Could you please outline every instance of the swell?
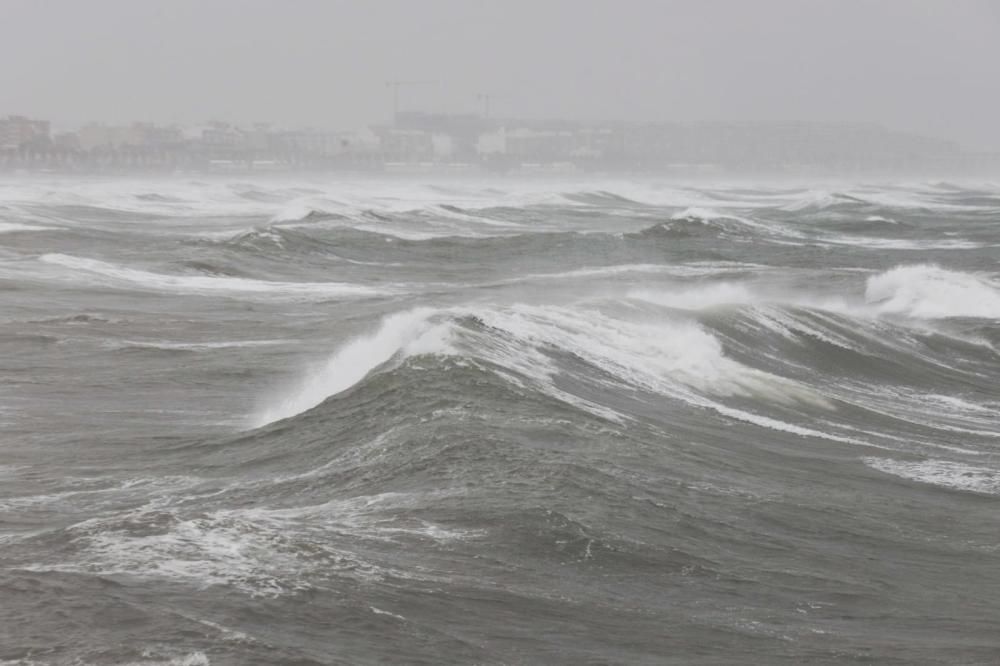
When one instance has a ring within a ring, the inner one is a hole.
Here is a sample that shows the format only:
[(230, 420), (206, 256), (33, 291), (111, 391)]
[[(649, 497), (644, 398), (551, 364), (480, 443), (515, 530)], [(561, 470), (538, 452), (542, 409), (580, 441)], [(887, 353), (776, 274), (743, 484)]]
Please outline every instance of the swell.
[(609, 228), (581, 229), (563, 218), (565, 211), (554, 209), (548, 222), (535, 224), (523, 218), (508, 228), (470, 231), (464, 226), (439, 229), (416, 220), (401, 218), (381, 225), (346, 218), (291, 226), (270, 224), (220, 239), (193, 239), (185, 243), (210, 261), (213, 251), (288, 266), (291, 260), (307, 262), (318, 270), (328, 261), (421, 270), (432, 266), (454, 276), (467, 269), (489, 270), (495, 278), (509, 277), (511, 273), (538, 272), (538, 266), (568, 270), (573, 268), (637, 264), (681, 264), (692, 260), (744, 262), (751, 249), (754, 263), (810, 268), (819, 256), (828, 261), (873, 268), (882, 268), (887, 251), (909, 262), (948, 262), (959, 253), (971, 265), (990, 266), (993, 248), (982, 237), (989, 229), (969, 228), (932, 236), (908, 222), (857, 221), (846, 225), (803, 225), (794, 219), (772, 218), (756, 213), (750, 217), (700, 208), (682, 210), (651, 220), (646, 215), (624, 219)]
[[(470, 267), (486, 268), (498, 276), (509, 275), (519, 264), (527, 266), (560, 265), (579, 267), (580, 263), (603, 265), (638, 263), (657, 263), (692, 250), (686, 243), (678, 245), (676, 236), (656, 226), (637, 233), (589, 233), (536, 230), (532, 232), (483, 237), (448, 235), (423, 239), (404, 238), (367, 229), (344, 227), (319, 229), (269, 227), (248, 232), (223, 241), (200, 240), (192, 244), (205, 250), (237, 254), (270, 261), (292, 257), (310, 262), (343, 261), (361, 264), (419, 268), (423, 265), (431, 265), (446, 270)], [(724, 258), (726, 253), (707, 248), (705, 259)], [(714, 232), (700, 233), (703, 240), (715, 238)]]
[[(818, 519), (836, 527), (840, 540), (932, 554), (924, 533), (884, 532), (878, 505), (849, 520), (841, 512), (858, 493), (891, 504), (895, 486), (884, 478), (907, 478), (960, 492), (991, 493), (996, 473), (972, 456), (945, 462), (935, 443), (943, 423), (910, 423), (903, 414), (885, 414), (859, 386), (891, 385), (905, 392), (900, 377), (874, 369), (861, 381), (842, 355), (797, 371), (799, 361), (831, 353), (828, 344), (803, 328), (781, 336), (751, 307), (713, 308), (685, 321), (651, 308), (638, 318), (633, 309), (603, 303), (583, 314), (559, 307), (418, 309), (392, 315), (324, 360), (304, 390), (288, 394), (283, 413), (260, 414), (260, 421), (288, 415), (259, 429), (163, 451), (165, 470), (198, 470), (199, 478), (166, 482), (149, 504), (111, 512), (68, 530), (70, 539), (43, 536), (50, 558), (76, 570), (234, 589), (260, 597), (294, 596), (310, 590), (455, 585), (455, 566), (462, 561), (463, 583), (480, 595), (501, 570), (525, 571), (500, 596), (505, 603), (530, 603), (546, 593), (530, 581), (562, 571), (558, 593), (597, 605), (636, 598), (635, 573), (649, 572), (644, 584), (654, 597), (678, 582), (698, 582), (697, 595), (703, 601), (707, 586), (719, 594), (738, 595), (749, 585), (769, 594), (788, 594), (792, 613), (801, 595), (846, 594), (873, 600), (886, 593), (852, 576), (852, 567), (827, 566), (825, 538), (803, 539)], [(779, 314), (851, 344), (859, 366), (889, 352), (869, 347), (891, 331), (853, 333), (859, 321), (783, 308)], [(597, 574), (624, 578), (613, 590), (592, 590)], [(938, 351), (940, 361), (973, 352), (956, 344)], [(793, 572), (750, 566), (764, 556)], [(895, 350), (900, 366), (914, 363), (915, 351)], [(679, 598), (688, 610), (697, 610), (696, 599)], [(652, 597), (643, 603), (650, 614), (660, 604)], [(968, 447), (986, 437), (965, 434)]]
[[(423, 309), (396, 314), (384, 320), (372, 334), (358, 337), (340, 348), (282, 396), (271, 399), (253, 421), (258, 426), (321, 407), (324, 402), (416, 357), (423, 363), (462, 362), (492, 373), (521, 390), (543, 395), (613, 424), (650, 418), (649, 401), (661, 402), (673, 416), (693, 424), (706, 409), (719, 417), (806, 437), (883, 447), (901, 427), (894, 420), (920, 425), (909, 430), (932, 440), (936, 419), (946, 426), (988, 432), (991, 426), (981, 416), (952, 418), (945, 408), (930, 419), (906, 420), (928, 406), (919, 396), (946, 393), (986, 395), (999, 376), (984, 371), (996, 353), (990, 342), (905, 322), (775, 304), (740, 304), (701, 311), (691, 318), (643, 299), (627, 305), (602, 301), (576, 307), (525, 305)], [(884, 424), (887, 437), (876, 431), (866, 440), (851, 433), (875, 423)], [(894, 411), (868, 409), (878, 401), (903, 405)], [(663, 415), (652, 414), (654, 422), (661, 422)], [(673, 420), (659, 425), (675, 427)], [(909, 392), (914, 399), (899, 398)]]

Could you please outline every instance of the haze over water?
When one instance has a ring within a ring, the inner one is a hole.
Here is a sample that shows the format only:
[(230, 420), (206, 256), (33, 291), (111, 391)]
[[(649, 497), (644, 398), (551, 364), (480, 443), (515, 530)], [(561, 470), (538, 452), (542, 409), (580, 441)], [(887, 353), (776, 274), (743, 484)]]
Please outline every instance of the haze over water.
[(89, 1), (4, 0), (0, 9), (0, 437), (0, 666), (193, 666), (409, 664), (1000, 664), (1000, 392), (1000, 179), (987, 177), (1000, 151), (1000, 15), (991, 1), (533, 2)]
[(833, 0), (713, 0), (542, 1), (386, 0), (355, 2), (252, 0), (88, 0), (4, 0), (0, 34), (0, 111), (50, 119), (61, 129), (96, 121), (117, 124), (141, 121), (195, 125), (210, 120), (351, 129), (391, 120), (392, 96), (386, 81), (419, 81), (400, 91), (400, 110), (479, 114), (484, 109), (480, 94), (492, 95), (492, 116), (603, 121), (872, 121), (895, 129), (957, 141), (968, 150), (1000, 151), (1000, 89), (994, 84), (1000, 59), (1000, 7), (991, 0)]

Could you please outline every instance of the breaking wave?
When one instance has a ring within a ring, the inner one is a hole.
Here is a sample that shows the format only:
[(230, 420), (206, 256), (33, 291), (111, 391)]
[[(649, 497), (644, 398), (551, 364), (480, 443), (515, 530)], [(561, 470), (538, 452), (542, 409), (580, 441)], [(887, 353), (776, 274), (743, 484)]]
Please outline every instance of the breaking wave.
[(966, 317), (1000, 319), (1000, 283), (993, 279), (959, 271), (947, 270), (934, 265), (912, 265), (897, 267), (868, 279), (865, 294), (866, 300), (877, 307), (880, 312), (926, 318)]

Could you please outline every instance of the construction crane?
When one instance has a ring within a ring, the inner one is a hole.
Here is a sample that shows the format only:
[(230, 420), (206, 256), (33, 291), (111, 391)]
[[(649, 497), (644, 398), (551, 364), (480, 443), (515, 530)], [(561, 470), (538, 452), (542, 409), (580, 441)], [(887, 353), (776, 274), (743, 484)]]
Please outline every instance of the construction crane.
[(396, 80), (386, 82), (386, 86), (392, 89), (393, 113), (393, 121), (394, 123), (399, 111), (399, 88), (403, 86), (425, 85), (429, 85), (433, 82), (427, 81)]
[(477, 93), (477, 99), (483, 103), (484, 107), (483, 118), (490, 118), (490, 109), (492, 100), (496, 99), (496, 95), (489, 93)]

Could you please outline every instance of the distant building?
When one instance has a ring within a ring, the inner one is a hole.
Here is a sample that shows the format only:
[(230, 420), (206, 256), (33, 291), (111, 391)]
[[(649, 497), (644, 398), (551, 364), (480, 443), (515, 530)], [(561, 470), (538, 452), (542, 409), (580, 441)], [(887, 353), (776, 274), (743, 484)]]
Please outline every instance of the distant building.
[(27, 147), (37, 147), (47, 145), (50, 140), (50, 125), (49, 121), (31, 119), (24, 116), (12, 115), (0, 120), (0, 150), (15, 150)]
[(114, 150), (129, 148), (159, 149), (179, 146), (185, 140), (181, 128), (173, 126), (164, 127), (149, 123), (137, 123), (127, 126), (111, 126), (93, 123), (83, 127), (77, 132), (80, 148), (86, 152), (97, 149)]
[(64, 152), (77, 152), (81, 150), (79, 135), (75, 132), (62, 132), (52, 136), (52, 143), (54, 147)]
[(398, 112), (395, 117), (394, 129), (398, 131), (420, 132), (429, 136), (430, 146), (430, 159), (439, 162), (476, 162), (478, 153), (478, 142), (481, 135), (492, 130), (495, 126), (494, 122), (474, 114), (453, 114), (416, 112)]
[(526, 163), (562, 162), (572, 157), (576, 142), (575, 132), (568, 128), (539, 129), (525, 128), (518, 128), (506, 131), (506, 152), (508, 156)]
[(484, 132), (477, 137), (476, 150), (477, 154), (483, 158), (488, 158), (492, 156), (501, 156), (506, 155), (507, 151), (506, 140), (506, 133), (505, 128), (501, 128), (491, 131)]
[(404, 112), (396, 114), (392, 125), (374, 126), (363, 132), (346, 133), (319, 129), (276, 129), (264, 122), (247, 128), (220, 121), (188, 129), (142, 122), (119, 126), (90, 123), (75, 133), (50, 134), (49, 122), (16, 115), (0, 119), (0, 167), (112, 171), (121, 170), (171, 170), (228, 168), (234, 170), (405, 169), (480, 169), (491, 172), (572, 170), (689, 173), (826, 173), (830, 174), (885, 173), (974, 173), (1000, 170), (1000, 155), (964, 152), (953, 142), (893, 131), (872, 123), (774, 122), (643, 122), (583, 123), (560, 120), (497, 119), (471, 114)]
[(240, 130), (228, 123), (218, 121), (214, 121), (201, 130), (201, 142), (205, 147), (215, 149), (230, 149), (246, 147), (246, 133)]
[(378, 127), (374, 129), (379, 138), (383, 159), (387, 163), (420, 163), (433, 161), (434, 155), (434, 146), (431, 132), (414, 129), (401, 129), (393, 127)]
[(890, 131), (874, 123), (763, 122), (735, 123), (707, 122), (703, 123), (632, 123), (623, 126), (620, 147), (621, 162), (643, 168), (658, 168), (682, 165), (713, 165), (733, 170), (786, 170), (803, 167), (842, 171), (918, 168), (959, 152), (957, 145), (950, 142)]
[(180, 127), (174, 125), (168, 126), (161, 126), (150, 123), (137, 123), (133, 125), (133, 130), (140, 142), (138, 145), (153, 148), (160, 148), (175, 147), (183, 144), (184, 140), (183, 132)]

